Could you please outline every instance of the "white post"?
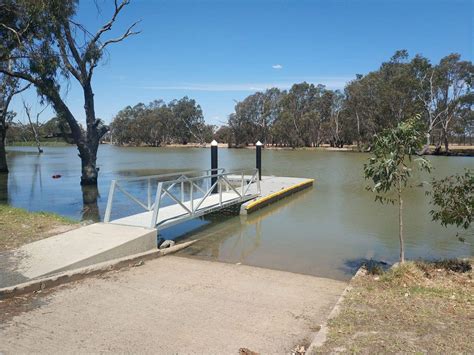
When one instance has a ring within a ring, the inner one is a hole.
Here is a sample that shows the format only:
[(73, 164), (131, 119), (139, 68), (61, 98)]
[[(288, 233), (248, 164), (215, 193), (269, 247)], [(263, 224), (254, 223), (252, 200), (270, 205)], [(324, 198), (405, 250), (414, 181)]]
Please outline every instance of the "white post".
[(161, 182), (159, 183), (158, 184), (157, 191), (155, 201), (150, 228), (155, 228), (157, 223), (158, 216), (161, 200), (162, 191), (163, 183)]
[(147, 200), (148, 210), (151, 210), (151, 180), (149, 177), (147, 180), (148, 185), (147, 188)]
[(192, 179), (190, 182), (190, 206), (192, 215), (194, 215), (194, 206), (193, 195), (194, 185)]
[(218, 183), (219, 197), (219, 205), (222, 206), (222, 184), (221, 179), (219, 176), (217, 182)]
[(112, 205), (113, 197), (115, 189), (116, 181), (117, 180), (112, 180), (110, 188), (109, 193), (104, 220), (105, 223), (108, 223), (110, 220)]

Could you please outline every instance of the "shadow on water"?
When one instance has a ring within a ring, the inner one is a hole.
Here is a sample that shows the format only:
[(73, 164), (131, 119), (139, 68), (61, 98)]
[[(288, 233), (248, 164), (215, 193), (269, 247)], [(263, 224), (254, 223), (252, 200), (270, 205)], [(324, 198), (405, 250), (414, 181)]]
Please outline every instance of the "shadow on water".
[(81, 221), (87, 221), (100, 222), (100, 213), (98, 204), (99, 192), (97, 186), (81, 186), (83, 200), (83, 204), (81, 216)]

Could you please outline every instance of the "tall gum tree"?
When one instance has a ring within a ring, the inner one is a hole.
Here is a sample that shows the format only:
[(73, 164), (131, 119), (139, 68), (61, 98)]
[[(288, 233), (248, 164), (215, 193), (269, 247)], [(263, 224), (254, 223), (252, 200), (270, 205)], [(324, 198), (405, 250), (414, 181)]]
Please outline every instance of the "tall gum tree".
[[(78, 4), (77, 0), (5, 0), (1, 5), (0, 27), (2, 34), (0, 46), (0, 58), (2, 62), (14, 62), (13, 67), (0, 66), (0, 73), (29, 82), (35, 86), (40, 97), (49, 102), (58, 115), (64, 118), (69, 125), (73, 139), (78, 149), (82, 168), (81, 185), (97, 185), (98, 171), (96, 166), (97, 154), (100, 140), (108, 129), (96, 116), (92, 80), (94, 71), (109, 45), (120, 42), (130, 36), (138, 34), (134, 29), (138, 22), (133, 23), (118, 37), (105, 39), (106, 34), (111, 30), (119, 15), (131, 0), (114, 1), (113, 12), (109, 20), (93, 34), (75, 20)], [(82, 128), (61, 95), (61, 82), (73, 78), (79, 83), (83, 93), (86, 127)]]
[(5, 146), (6, 134), (10, 124), (15, 114), (9, 110), (10, 103), (15, 95), (20, 93), (28, 88), (28, 85), (27, 85), (19, 89), (19, 80), (3, 74), (0, 74), (0, 173), (8, 173), (8, 167), (6, 157), (6, 151)]

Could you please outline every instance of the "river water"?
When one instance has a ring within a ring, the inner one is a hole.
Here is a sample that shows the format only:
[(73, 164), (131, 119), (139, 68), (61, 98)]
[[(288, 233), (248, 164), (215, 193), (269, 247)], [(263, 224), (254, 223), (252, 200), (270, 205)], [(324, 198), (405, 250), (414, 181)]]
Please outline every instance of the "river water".
[[(373, 259), (393, 263), (398, 257), (398, 219), (396, 206), (381, 205), (373, 201), (375, 196), (364, 188), (367, 184), (362, 175), (362, 166), (369, 156), (361, 153), (302, 150), (264, 150), (263, 155), (263, 175), (303, 177), (316, 179), (314, 187), (296, 194), (247, 216), (222, 216), (194, 221), (163, 231), (163, 237), (178, 239), (203, 239), (180, 253), (185, 255), (227, 262), (246, 264), (339, 279), (348, 279), (363, 259)], [(197, 148), (125, 148), (104, 145), (99, 148), (98, 164), (100, 171), (98, 194), (80, 187), (80, 162), (75, 147), (45, 147), (42, 155), (37, 155), (32, 147), (9, 147), (8, 160), (11, 174), (0, 177), (0, 202), (34, 211), (49, 211), (77, 219), (103, 219), (110, 181), (115, 178), (166, 173), (180, 170), (207, 169), (210, 163), (210, 150)], [(460, 242), (456, 237), (456, 229), (443, 227), (431, 221), (429, 200), (423, 187), (413, 187), (405, 195), (406, 258), (435, 258), (473, 255), (474, 248), (472, 244)], [(255, 150), (219, 149), (219, 167), (241, 169), (253, 168), (255, 164)], [(434, 167), (431, 177), (441, 177), (460, 172), (465, 168), (474, 168), (474, 159), (469, 157), (430, 157)], [(430, 177), (415, 175), (418, 182)], [(53, 179), (52, 175), (61, 175), (60, 179)]]

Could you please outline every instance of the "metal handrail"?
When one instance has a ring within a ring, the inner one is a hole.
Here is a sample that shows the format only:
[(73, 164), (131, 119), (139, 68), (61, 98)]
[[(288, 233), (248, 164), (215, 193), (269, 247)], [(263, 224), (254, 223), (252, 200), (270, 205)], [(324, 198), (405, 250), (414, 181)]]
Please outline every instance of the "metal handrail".
[[(118, 181), (126, 181), (128, 182), (133, 181), (137, 181), (151, 179), (165, 178), (165, 177), (181, 175), (186, 175), (198, 173), (216, 171), (220, 171), (225, 172), (225, 168), (219, 168), (217, 169), (195, 170), (184, 171), (180, 171), (173, 173), (162, 174), (156, 175), (149, 175), (138, 177), (125, 177), (118, 179), (115, 180)], [(209, 176), (207, 175), (200, 175), (200, 177)]]
[[(112, 180), (110, 188), (104, 220), (106, 223), (110, 222), (113, 200), (115, 192), (118, 189), (127, 197), (146, 211), (152, 212), (150, 227), (154, 228), (157, 224), (162, 199), (167, 196), (183, 209), (185, 215), (189, 215), (190, 218), (204, 214), (200, 208), (204, 202), (214, 191), (216, 187), (219, 195), (219, 206), (233, 202), (256, 196), (260, 194), (260, 182), (258, 178), (258, 169), (251, 169), (226, 172), (225, 168), (196, 171), (179, 172), (170, 174), (155, 175), (135, 178), (128, 178), (117, 180)], [(147, 204), (142, 202), (120, 185), (122, 182), (139, 181), (148, 181), (147, 192)], [(237, 196), (229, 200), (223, 201), (223, 186), (228, 193), (231, 189)], [(200, 186), (195, 182), (215, 179), (214, 183), (206, 189)], [(152, 179), (158, 180), (154, 201), (152, 204)], [(196, 200), (193, 195), (195, 188), (205, 195)], [(256, 194), (248, 194), (253, 183), (256, 183), (257, 189)], [(189, 198), (186, 202), (184, 190), (186, 185), (189, 185)], [(175, 187), (181, 190), (179, 198), (171, 191)], [(163, 181), (164, 177), (179, 176), (177, 179)], [(187, 175), (202, 173), (203, 171), (207, 175), (188, 177)], [(240, 181), (240, 187), (233, 186), (232, 181)], [(246, 172), (250, 172), (250, 175), (245, 175)]]

